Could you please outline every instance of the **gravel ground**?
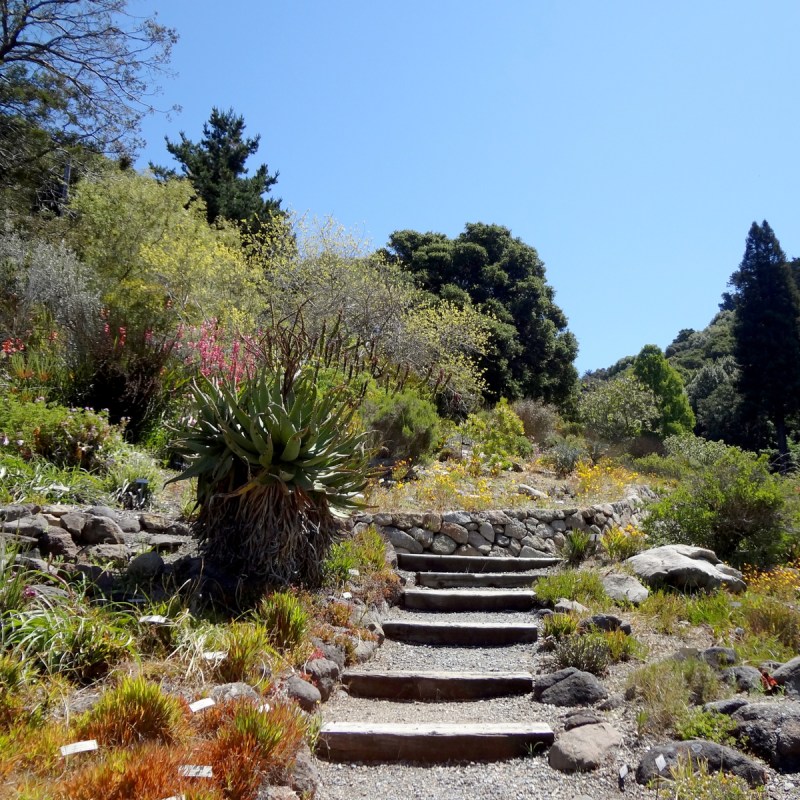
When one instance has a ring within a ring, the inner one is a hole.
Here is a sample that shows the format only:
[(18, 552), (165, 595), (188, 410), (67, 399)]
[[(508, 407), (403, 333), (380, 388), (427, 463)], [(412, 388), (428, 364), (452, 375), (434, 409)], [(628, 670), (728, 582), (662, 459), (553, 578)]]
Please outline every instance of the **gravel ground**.
[[(404, 762), (372, 764), (317, 762), (322, 782), (318, 800), (352, 800), (357, 797), (378, 800), (411, 800), (418, 798), (437, 800), (508, 800), (544, 798), (548, 800), (605, 800), (609, 798), (656, 798), (656, 792), (637, 785), (632, 775), (644, 752), (656, 742), (637, 736), (634, 705), (624, 702), (617, 708), (598, 714), (622, 733), (625, 743), (597, 772), (566, 775), (550, 768), (545, 754), (503, 762), (423, 765)], [(537, 721), (548, 723), (558, 735), (568, 714), (573, 710), (536, 703), (530, 695), (478, 701), (442, 703), (405, 703), (350, 697), (341, 687), (323, 708), (323, 721), (416, 722), (514, 722)], [(495, 648), (437, 647), (405, 644), (387, 640), (371, 662), (360, 667), (369, 670), (429, 670), (530, 671), (535, 677), (558, 669), (551, 655), (535, 644)], [(708, 631), (696, 628), (681, 630), (677, 635), (665, 636), (653, 633), (643, 621), (627, 615), (633, 621), (634, 633), (649, 649), (649, 660), (666, 657), (682, 646), (709, 647), (713, 642)], [(421, 612), (392, 608), (387, 618), (469, 622), (534, 622), (532, 612), (474, 612), (453, 614)], [(774, 800), (799, 800), (800, 778), (769, 773), (768, 796)], [(641, 664), (615, 664), (601, 680), (612, 693), (623, 691), (627, 675)], [(618, 786), (618, 771), (625, 764), (630, 770), (623, 796)], [(672, 796), (662, 789), (659, 797), (665, 800)]]

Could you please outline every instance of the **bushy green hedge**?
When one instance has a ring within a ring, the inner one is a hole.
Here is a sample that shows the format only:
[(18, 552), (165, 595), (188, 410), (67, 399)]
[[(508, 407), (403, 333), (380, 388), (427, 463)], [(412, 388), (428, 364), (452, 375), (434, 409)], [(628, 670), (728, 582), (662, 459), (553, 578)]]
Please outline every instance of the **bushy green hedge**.
[(438, 443), (441, 435), (441, 421), (432, 402), (426, 399), (413, 389), (407, 388), (397, 392), (387, 392), (380, 389), (369, 392), (362, 411), (362, 418), (366, 428), (375, 432), (377, 443), (387, 448), (392, 458), (399, 460), (405, 459), (416, 460), (431, 453)]
[(720, 456), (683, 479), (676, 489), (652, 506), (643, 527), (653, 540), (665, 543), (682, 543), (706, 547), (715, 551), (718, 557), (735, 565), (752, 564), (763, 566), (777, 562), (789, 545), (792, 512), (787, 501), (786, 486), (781, 478), (770, 473), (766, 456), (759, 457), (734, 447), (727, 447)]
[(533, 445), (525, 436), (523, 422), (513, 410), (505, 398), (501, 398), (493, 409), (469, 415), (464, 424), (464, 431), (468, 437), (474, 440), (476, 448), (482, 451), (486, 457), (492, 459), (525, 458), (533, 453)]

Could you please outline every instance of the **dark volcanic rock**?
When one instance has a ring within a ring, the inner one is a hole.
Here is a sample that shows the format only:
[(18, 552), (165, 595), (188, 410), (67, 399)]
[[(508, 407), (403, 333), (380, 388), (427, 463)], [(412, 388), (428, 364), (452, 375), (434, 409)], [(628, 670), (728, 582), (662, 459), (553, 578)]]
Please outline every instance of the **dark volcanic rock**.
[[(691, 759), (693, 763), (707, 762), (709, 772), (725, 771), (746, 780), (750, 786), (764, 785), (767, 778), (766, 771), (763, 766), (734, 749), (704, 740), (692, 740), (656, 746), (645, 753), (636, 771), (636, 781), (640, 784), (647, 784), (658, 776), (669, 777), (671, 767), (675, 766), (679, 760)], [(660, 773), (655, 761), (660, 754), (666, 762), (666, 768)]]
[(573, 667), (568, 667), (557, 672), (543, 676), (535, 680), (533, 690), (534, 698), (540, 702), (557, 706), (591, 705), (608, 696), (608, 691), (598, 679), (590, 673), (577, 670)]
[(733, 714), (732, 719), (738, 724), (733, 734), (751, 750), (769, 762), (778, 769), (790, 772), (800, 771), (800, 701), (777, 700), (773, 702), (753, 703), (744, 706)]

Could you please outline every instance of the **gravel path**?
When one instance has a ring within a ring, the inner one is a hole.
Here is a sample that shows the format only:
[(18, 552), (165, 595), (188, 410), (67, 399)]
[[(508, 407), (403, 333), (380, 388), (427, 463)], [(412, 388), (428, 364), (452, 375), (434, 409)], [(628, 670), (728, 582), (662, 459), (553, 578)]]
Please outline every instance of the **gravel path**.
[[(623, 702), (616, 708), (598, 714), (623, 734), (625, 744), (596, 772), (566, 775), (550, 768), (545, 753), (503, 762), (423, 765), (405, 762), (370, 764), (317, 761), (322, 783), (317, 800), (423, 800), (539, 800), (606, 800), (610, 798), (656, 798), (656, 792), (637, 785), (632, 775), (644, 752), (657, 742), (637, 736), (634, 705)], [(547, 722), (558, 735), (566, 718), (574, 710), (536, 703), (530, 695), (476, 701), (440, 703), (407, 703), (351, 697), (340, 687), (323, 709), (324, 721), (401, 722)], [(387, 640), (371, 661), (360, 668), (368, 670), (530, 671), (535, 677), (558, 669), (550, 654), (531, 644), (495, 648), (439, 647), (406, 644)], [(475, 612), (452, 614), (423, 612), (392, 608), (386, 618), (457, 622), (535, 622), (533, 612)], [(685, 644), (709, 646), (708, 633), (694, 628), (678, 636), (639, 635), (649, 646), (651, 657), (663, 657)], [(796, 800), (800, 795), (800, 781), (794, 776), (780, 776), (771, 771), (767, 796), (773, 800)], [(641, 664), (615, 664), (602, 680), (612, 693), (622, 691), (627, 675)], [(630, 771), (623, 795), (618, 788), (619, 768), (626, 764)], [(672, 796), (663, 789), (659, 797), (667, 800)]]

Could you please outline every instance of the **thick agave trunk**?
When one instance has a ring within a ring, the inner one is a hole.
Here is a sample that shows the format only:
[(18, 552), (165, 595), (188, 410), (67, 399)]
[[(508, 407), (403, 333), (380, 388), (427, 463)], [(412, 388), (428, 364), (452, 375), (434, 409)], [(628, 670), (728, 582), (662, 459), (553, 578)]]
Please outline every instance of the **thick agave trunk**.
[(321, 582), (321, 565), (333, 540), (336, 526), (323, 497), (312, 497), (297, 489), (287, 491), (285, 486), (276, 484), (251, 490), (244, 495), (217, 495), (203, 509), (194, 529), (203, 543), (203, 550), (210, 562), (241, 580), (244, 589), (257, 591), (260, 587), (292, 584), (317, 585)]

